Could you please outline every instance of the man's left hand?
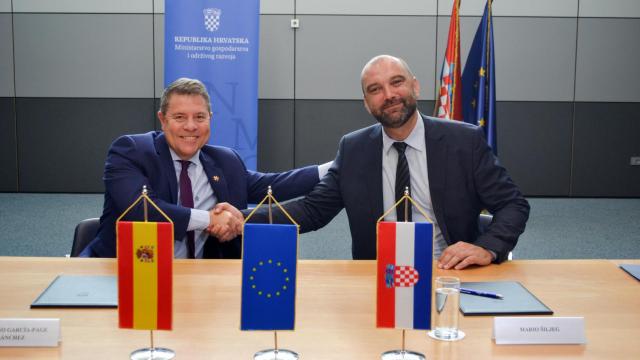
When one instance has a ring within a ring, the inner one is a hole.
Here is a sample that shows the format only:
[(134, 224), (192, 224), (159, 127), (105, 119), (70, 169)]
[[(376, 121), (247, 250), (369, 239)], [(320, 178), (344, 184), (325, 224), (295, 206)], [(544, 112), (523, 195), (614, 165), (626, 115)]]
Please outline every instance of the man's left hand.
[(482, 266), (490, 264), (492, 261), (493, 257), (489, 251), (481, 247), (465, 242), (460, 241), (447, 247), (443, 252), (441, 256), (438, 260), (438, 268), (447, 270), (450, 269), (460, 270), (472, 265), (480, 265)]

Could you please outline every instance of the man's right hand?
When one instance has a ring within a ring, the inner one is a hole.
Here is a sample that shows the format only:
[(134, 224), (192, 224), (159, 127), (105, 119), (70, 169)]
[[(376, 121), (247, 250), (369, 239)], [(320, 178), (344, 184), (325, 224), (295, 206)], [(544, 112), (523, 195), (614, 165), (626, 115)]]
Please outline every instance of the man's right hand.
[(222, 242), (229, 241), (233, 239), (242, 233), (242, 228), (244, 219), (240, 211), (228, 203), (219, 203), (214, 208), (209, 211), (210, 219), (210, 224), (207, 230), (210, 234), (216, 237)]

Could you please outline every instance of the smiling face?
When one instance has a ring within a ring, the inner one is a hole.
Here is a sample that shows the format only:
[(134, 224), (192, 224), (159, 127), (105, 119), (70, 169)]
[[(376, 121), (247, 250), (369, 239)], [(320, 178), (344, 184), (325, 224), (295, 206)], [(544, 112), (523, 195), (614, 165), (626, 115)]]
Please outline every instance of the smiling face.
[(364, 96), (365, 108), (386, 128), (397, 129), (406, 124), (416, 112), (417, 100), (419, 93), (419, 85), (416, 79), (399, 59), (387, 55), (374, 59), (366, 65), (362, 73), (361, 80)]
[(208, 102), (200, 95), (190, 95), (172, 94), (168, 100), (168, 105), (165, 112), (158, 112), (158, 117), (161, 123), (163, 131), (169, 145), (182, 160), (187, 160), (193, 157), (199, 149), (207, 143), (210, 135), (210, 120), (211, 116), (209, 111)]

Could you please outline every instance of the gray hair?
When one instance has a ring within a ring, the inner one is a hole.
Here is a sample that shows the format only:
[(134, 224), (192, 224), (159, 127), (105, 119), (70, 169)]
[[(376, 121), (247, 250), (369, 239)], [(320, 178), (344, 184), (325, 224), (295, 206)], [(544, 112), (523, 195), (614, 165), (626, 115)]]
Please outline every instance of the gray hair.
[(169, 105), (170, 98), (173, 94), (184, 95), (198, 95), (203, 97), (206, 102), (209, 114), (211, 111), (210, 97), (204, 84), (200, 81), (196, 79), (184, 78), (179, 78), (165, 88), (161, 97), (160, 106), (160, 112), (165, 115)]

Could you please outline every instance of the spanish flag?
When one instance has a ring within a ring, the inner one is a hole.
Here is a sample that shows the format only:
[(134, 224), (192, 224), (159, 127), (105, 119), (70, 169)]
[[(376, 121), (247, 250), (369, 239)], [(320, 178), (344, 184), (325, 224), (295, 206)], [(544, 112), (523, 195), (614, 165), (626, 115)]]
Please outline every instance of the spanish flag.
[(173, 224), (166, 222), (132, 222), (118, 221), (117, 226), (118, 282), (119, 314), (119, 328), (125, 328), (149, 330), (172, 330), (172, 276), (173, 246)]

